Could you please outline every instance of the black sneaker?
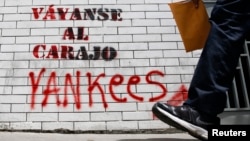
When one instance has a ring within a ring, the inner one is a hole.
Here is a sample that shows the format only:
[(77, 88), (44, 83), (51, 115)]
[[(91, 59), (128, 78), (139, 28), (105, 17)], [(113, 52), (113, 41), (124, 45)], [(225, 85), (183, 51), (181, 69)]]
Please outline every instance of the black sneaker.
[(201, 117), (198, 111), (191, 107), (187, 105), (179, 106), (172, 106), (165, 103), (162, 103), (158, 102), (153, 106), (152, 110), (156, 117), (157, 117), (162, 121), (176, 128), (184, 131), (189, 133), (191, 135), (201, 140), (208, 140), (208, 133), (207, 129), (209, 125), (218, 125), (220, 124), (220, 120), (221, 119), (217, 118), (211, 122), (209, 122), (201, 120)]

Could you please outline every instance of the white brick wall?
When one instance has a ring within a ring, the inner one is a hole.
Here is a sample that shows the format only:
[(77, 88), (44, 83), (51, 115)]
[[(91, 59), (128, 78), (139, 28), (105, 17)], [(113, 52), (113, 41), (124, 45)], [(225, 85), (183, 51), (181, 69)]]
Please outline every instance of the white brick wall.
[[(155, 119), (151, 109), (155, 101), (149, 101), (153, 97), (159, 96), (166, 88), (167, 92), (159, 101), (165, 101), (170, 100), (182, 86), (188, 86), (201, 51), (186, 53), (180, 36), (171, 12), (167, 4), (173, 0), (52, 0), (0, 0), (0, 129), (23, 130), (54, 130), (63, 128), (74, 131), (80, 130), (85, 131), (95, 131), (164, 129), (170, 127)], [(119, 21), (114, 21), (110, 13), (103, 13), (108, 16), (108, 20), (97, 20), (97, 15), (94, 20), (84, 20), (84, 9), (105, 8), (110, 11), (117, 9), (121, 10), (118, 16)], [(84, 27), (84, 35), (89, 37), (85, 40), (68, 40), (69, 35), (66, 31), (67, 27), (72, 27), (76, 39), (78, 35), (78, 27)], [(76, 18), (78, 14), (72, 15), (75, 8), (79, 8), (82, 20), (70, 20), (71, 17)], [(65, 20), (61, 20), (56, 8), (61, 8), (66, 13)], [(32, 8), (38, 8), (39, 17), (35, 19)], [(80, 103), (77, 103), (77, 92), (79, 92)], [(93, 51), (96, 47), (101, 51)], [(132, 97), (134, 96), (141, 98), (141, 100)], [(47, 15), (47, 20), (42, 19)], [(65, 32), (67, 37), (63, 39)], [(82, 46), (86, 50), (80, 50)], [(76, 57), (70, 60), (70, 56)], [(84, 61), (80, 58), (85, 56)], [(53, 4), (52, 9), (48, 10)], [(56, 18), (51, 20), (52, 16)]]

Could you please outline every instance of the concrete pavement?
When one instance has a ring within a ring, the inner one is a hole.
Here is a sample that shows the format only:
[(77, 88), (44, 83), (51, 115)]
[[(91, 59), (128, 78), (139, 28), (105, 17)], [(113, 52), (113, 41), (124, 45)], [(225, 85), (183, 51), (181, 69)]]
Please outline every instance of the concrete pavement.
[(159, 134), (69, 134), (49, 133), (40, 133), (20, 132), (0, 132), (0, 141), (198, 141), (197, 139), (193, 137), (186, 133), (179, 133)]

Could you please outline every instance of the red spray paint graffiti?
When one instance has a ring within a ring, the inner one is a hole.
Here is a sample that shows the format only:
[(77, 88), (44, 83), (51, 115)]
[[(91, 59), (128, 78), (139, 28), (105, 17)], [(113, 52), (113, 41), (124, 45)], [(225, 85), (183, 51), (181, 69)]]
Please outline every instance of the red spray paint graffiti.
[[(68, 103), (68, 91), (71, 90), (73, 94), (75, 103), (77, 109), (81, 109), (81, 100), (80, 95), (82, 92), (80, 88), (80, 84), (81, 72), (77, 70), (76, 75), (76, 81), (74, 84), (72, 80), (72, 76), (69, 72), (65, 75), (64, 88), (63, 93), (64, 91), (64, 98), (62, 103), (59, 97), (59, 93), (61, 90), (56, 81), (56, 76), (57, 78), (56, 72), (51, 72), (47, 81), (47, 84), (43, 93), (44, 97), (42, 101), (42, 105), (43, 107), (47, 105), (48, 101), (50, 95), (55, 95), (56, 99), (57, 106), (64, 105), (62, 106), (66, 107)], [(141, 77), (137, 75), (131, 76), (128, 81), (129, 82), (124, 82), (124, 77), (119, 74), (115, 74), (109, 82), (109, 92), (112, 98), (116, 102), (127, 102), (127, 98), (121, 98), (117, 97), (113, 88), (117, 86), (121, 85), (125, 83), (127, 87), (127, 94), (135, 100), (140, 102), (144, 101), (144, 98), (135, 94), (131, 88), (134, 85), (138, 85), (141, 81)], [(87, 91), (89, 96), (89, 106), (91, 107), (93, 104), (93, 99), (92, 94), (94, 89), (96, 89), (100, 92), (102, 100), (103, 106), (104, 108), (108, 108), (108, 102), (107, 104), (103, 86), (99, 83), (100, 79), (105, 78), (105, 73), (99, 74), (94, 80), (91, 73), (87, 71), (86, 75), (88, 80), (88, 87)], [(165, 73), (155, 70), (146, 74), (145, 79), (147, 84), (154, 85), (158, 86), (162, 92), (157, 96), (151, 98), (147, 101), (153, 102), (157, 101), (165, 97), (167, 93), (167, 90), (165, 86), (159, 82), (150, 79), (153, 76), (159, 76), (163, 77)], [(47, 69), (42, 68), (36, 77), (35, 72), (29, 72), (29, 76), (32, 88), (31, 95), (31, 108), (34, 109), (35, 107), (37, 90), (43, 75)]]

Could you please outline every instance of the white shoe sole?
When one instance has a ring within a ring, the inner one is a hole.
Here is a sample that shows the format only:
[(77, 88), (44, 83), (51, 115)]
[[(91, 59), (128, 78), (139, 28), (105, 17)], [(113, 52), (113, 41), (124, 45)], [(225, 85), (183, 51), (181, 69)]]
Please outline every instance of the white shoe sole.
[(180, 126), (181, 126), (186, 129), (189, 133), (191, 135), (200, 139), (204, 140), (208, 140), (208, 131), (204, 129), (194, 125), (179, 118), (167, 112), (159, 107), (156, 107), (157, 109), (158, 110), (163, 114), (173, 121), (174, 122)]

